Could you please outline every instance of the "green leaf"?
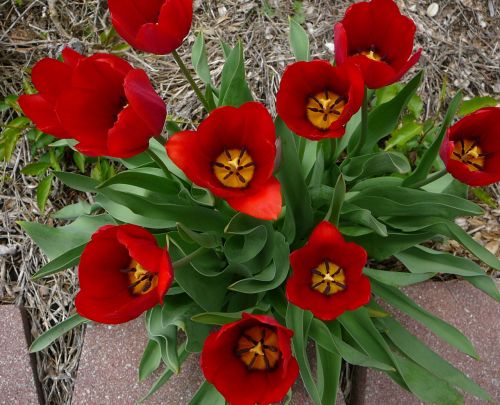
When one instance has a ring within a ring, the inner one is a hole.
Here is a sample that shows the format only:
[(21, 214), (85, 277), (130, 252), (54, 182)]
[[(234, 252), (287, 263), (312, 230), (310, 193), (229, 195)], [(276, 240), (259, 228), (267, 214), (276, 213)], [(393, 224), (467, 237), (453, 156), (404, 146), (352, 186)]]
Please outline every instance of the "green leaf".
[(81, 245), (69, 250), (56, 258), (45, 265), (34, 274), (31, 278), (33, 280), (37, 280), (57, 273), (58, 272), (75, 266), (79, 263), (80, 257), (86, 245), (85, 243)]
[(300, 162), (293, 134), (288, 129), (279, 117), (276, 121), (277, 133), (281, 141), (282, 147), (282, 160), (278, 175), (282, 188), (286, 205), (286, 212), (283, 230), (288, 242), (304, 239), (308, 236), (313, 226), (313, 214), (310, 194), (300, 169)]
[(410, 165), (406, 157), (402, 154), (398, 152), (380, 152), (346, 159), (346, 164), (342, 167), (342, 171), (347, 181), (352, 181), (356, 179), (362, 179), (379, 176), (384, 174), (395, 173), (403, 174), (408, 173), (411, 169)]
[(458, 111), (457, 115), (460, 117), (470, 114), (482, 108), (489, 107), (495, 107), (498, 105), (498, 101), (494, 98), (490, 96), (484, 97), (475, 97), (469, 100), (465, 100), (461, 105)]
[(159, 345), (163, 362), (173, 371), (177, 374), (179, 372), (180, 364), (177, 348), (177, 326), (170, 324), (163, 324), (162, 319), (162, 307), (158, 305), (146, 312), (146, 328), (148, 332), (149, 338), (155, 340)]
[(383, 187), (373, 187), (366, 189), (359, 193), (349, 200), (350, 203), (365, 209), (370, 210), (375, 217), (392, 216), (410, 217), (411, 216), (420, 217), (424, 212), (426, 216), (433, 216), (453, 219), (460, 216), (480, 215), (484, 212), (478, 205), (470, 201), (457, 197), (451, 195), (427, 192), (420, 190), (404, 188), (404, 187)]
[(268, 236), (267, 231), (265, 226), (261, 225), (245, 235), (233, 235), (226, 239), (224, 246), (224, 252), (227, 258), (230, 263), (244, 263), (252, 259), (263, 249), (266, 244)]
[(385, 146), (385, 151), (388, 151), (393, 148), (405, 145), (417, 136), (422, 133), (423, 129), (423, 125), (414, 121), (410, 121), (405, 123), (399, 128), (393, 132), (391, 137)]
[(19, 138), (26, 127), (30, 124), (30, 120), (23, 116), (16, 118), (6, 124), (0, 135), (0, 159), (8, 161), (12, 156), (15, 147)]
[(145, 349), (139, 365), (138, 373), (140, 382), (146, 379), (160, 366), (162, 358), (161, 357), (161, 350), (159, 345), (157, 341), (150, 338)]
[(321, 403), (324, 405), (336, 405), (337, 394), (340, 383), (340, 377), (342, 361), (342, 357), (338, 354), (334, 354), (318, 345), (316, 346), (317, 368), (317, 382), (318, 390), (321, 395)]
[[(391, 100), (374, 108), (368, 118), (368, 136), (364, 145), (360, 146), (359, 154), (369, 154), (380, 140), (394, 131), (398, 124), (400, 116), (420, 85), (423, 75), (423, 71), (421, 71)], [(348, 149), (349, 154), (354, 150), (359, 141), (361, 134), (361, 125), (359, 125), (349, 142)]]
[(54, 326), (39, 336), (31, 345), (29, 349), (29, 353), (34, 353), (40, 351), (44, 349), (50, 345), (57, 339), (72, 329), (83, 323), (89, 322), (89, 320), (80, 316), (79, 314), (75, 313), (67, 318), (67, 319)]
[(404, 180), (403, 185), (408, 187), (422, 180), (426, 179), (432, 168), (436, 159), (445, 134), (454, 117), (462, 99), (462, 93), (458, 92), (451, 102), (442, 124), (438, 135), (430, 147), (426, 150), (417, 167), (413, 173), (409, 177)]
[(293, 351), (299, 365), (300, 374), (305, 387), (312, 400), (315, 405), (321, 405), (322, 403), (320, 394), (313, 378), (306, 350), (309, 331), (309, 329), (313, 316), (311, 312), (302, 310), (289, 302), (286, 317), (286, 326), (294, 331), (292, 339)]
[(250, 90), (246, 81), (245, 68), (244, 64), (245, 62), (241, 41), (238, 41), (237, 45), (231, 51), (224, 65), (221, 76), (221, 82), (219, 98), (219, 106), (223, 106), (227, 105), (231, 106), (238, 107), (244, 103), (253, 100)]
[(384, 284), (396, 287), (401, 287), (410, 285), (422, 282), (427, 280), (433, 277), (437, 273), (430, 273), (428, 272), (415, 274), (411, 273), (407, 273), (394, 271), (387, 271), (375, 269), (364, 268), (364, 273), (372, 279), (380, 282)]
[(330, 329), (325, 323), (318, 319), (313, 319), (311, 325), (309, 333), (311, 338), (316, 341), (316, 343), (325, 349), (335, 354), (339, 354), (349, 363), (355, 365), (374, 368), (384, 371), (395, 371), (394, 367), (368, 356), (364, 353), (358, 350), (344, 341), (330, 330), (336, 328), (335, 324), (339, 324), (335, 321), (329, 323)]
[(431, 330), (435, 334), (442, 339), (466, 354), (478, 360), (478, 356), (470, 340), (462, 334), (459, 330), (442, 320), (433, 315), (419, 306), (403, 293), (396, 288), (385, 285), (382, 285), (377, 282), (372, 280), (372, 291), (388, 303), (414, 319)]
[(79, 218), (71, 224), (55, 228), (35, 222), (30, 222), (20, 221), (19, 224), (51, 260), (55, 259), (59, 256), (72, 249), (87, 243), (90, 239), (92, 234), (100, 227), (109, 224), (115, 224), (114, 220), (108, 215), (98, 215), (96, 216), (83, 216)]
[(387, 231), (387, 227), (381, 222), (374, 217), (369, 210), (358, 207), (352, 204), (345, 202), (342, 207), (341, 214), (342, 219), (349, 221), (353, 223), (361, 225), (370, 229), (379, 235), (384, 236), (384, 237), (388, 235)]
[(472, 394), (484, 400), (490, 400), (491, 398), (488, 393), (472, 381), (464, 374), (449, 363), (443, 359), (409, 332), (393, 318), (386, 318), (378, 320), (384, 325), (384, 332), (401, 351), (418, 364), (423, 367), (430, 373), (446, 381), (451, 384)]
[(34, 176), (39, 175), (43, 173), (50, 167), (50, 163), (39, 161), (41, 162), (37, 162), (26, 165), (21, 171), (22, 173), (26, 175), (30, 175)]
[(310, 57), (309, 44), (309, 40), (307, 32), (303, 29), (301, 25), (293, 18), (289, 17), (289, 39), (292, 51), (295, 57), (296, 61), (309, 61)]
[(60, 210), (53, 214), (52, 217), (58, 219), (65, 219), (63, 220), (75, 219), (83, 215), (89, 215), (92, 210), (92, 206), (85, 201), (81, 200), (77, 203), (71, 204), (64, 207)]
[(214, 386), (206, 381), (204, 381), (195, 394), (191, 400), (188, 405), (225, 405), (226, 403), (224, 398), (217, 390)]
[(241, 280), (231, 284), (228, 288), (232, 290), (247, 294), (253, 294), (272, 290), (282, 285), (288, 275), (289, 265), (289, 256), (290, 252), (289, 247), (282, 234), (275, 232), (273, 236), (274, 241), (273, 259), (272, 263), (264, 270), (253, 277)]
[(478, 187), (473, 187), (472, 190), (473, 194), (484, 203), (491, 207), (491, 208), (495, 209), (497, 208), (497, 204), (495, 201), (488, 193), (484, 188)]
[(40, 212), (44, 213), (46, 203), (49, 196), (52, 184), (53, 174), (51, 174), (47, 176), (42, 180), (41, 180), (37, 188), (36, 197), (37, 195), (37, 204), (39, 208)]
[(220, 245), (219, 240), (214, 234), (208, 233), (201, 233), (195, 232), (190, 229), (181, 223), (177, 223), (177, 228), (180, 235), (185, 239), (198, 245), (202, 247), (209, 248), (213, 248)]
[(329, 221), (338, 227), (340, 215), (344, 201), (346, 192), (346, 187), (344, 179), (344, 175), (340, 174), (337, 180), (329, 209), (325, 217), (325, 221)]
[(83, 192), (96, 192), (96, 188), (100, 183), (96, 180), (86, 176), (74, 173), (64, 172), (54, 172), (55, 176), (63, 183), (67, 186), (75, 190)]
[(175, 228), (177, 223), (182, 223), (193, 230), (212, 232), (222, 232), (226, 222), (225, 217), (219, 212), (200, 206), (191, 206), (184, 203), (174, 204), (167, 202), (151, 201), (150, 199), (127, 193), (108, 189), (101, 189), (101, 194), (96, 197), (96, 202), (100, 204), (107, 212), (115, 218), (120, 221), (154, 229)]
[(208, 60), (207, 53), (205, 47), (205, 42), (203, 32), (200, 32), (196, 37), (195, 41), (192, 47), (192, 52), (191, 57), (193, 66), (198, 76), (205, 84), (210, 85), (211, 81), (210, 69), (208, 65)]

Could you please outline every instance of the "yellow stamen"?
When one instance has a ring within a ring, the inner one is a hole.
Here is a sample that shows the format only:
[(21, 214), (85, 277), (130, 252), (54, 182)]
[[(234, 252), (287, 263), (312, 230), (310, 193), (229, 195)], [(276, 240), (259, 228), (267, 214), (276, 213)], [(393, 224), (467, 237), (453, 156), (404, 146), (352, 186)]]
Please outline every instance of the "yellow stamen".
[(278, 337), (274, 330), (265, 326), (254, 326), (244, 331), (238, 341), (235, 351), (236, 354), (249, 370), (256, 370), (260, 371), (271, 370), (275, 368), (281, 356), (278, 341)]
[(340, 116), (346, 104), (346, 100), (337, 94), (325, 89), (324, 91), (318, 93), (313, 96), (309, 97), (306, 108), (306, 114), (309, 121), (317, 128), (321, 130), (327, 130)]
[(459, 161), (465, 164), (471, 172), (482, 170), (484, 167), (486, 154), (483, 153), (481, 148), (478, 146), (476, 141), (467, 139), (461, 139), (456, 141), (454, 145), (454, 149), (451, 155), (451, 159)]
[(365, 56), (371, 60), (380, 61), (384, 58), (383, 57), (373, 50), (364, 50), (354, 55), (361, 55)]
[(311, 288), (316, 291), (328, 296), (332, 295), (338, 292), (343, 291), (347, 288), (345, 275), (342, 268), (328, 260), (324, 260), (318, 267), (311, 270)]
[(150, 272), (143, 267), (136, 261), (132, 260), (129, 266), (129, 268), (124, 270), (128, 274), (129, 284), (129, 289), (133, 295), (142, 295), (148, 293), (158, 286), (158, 277), (156, 273)]
[(213, 164), (213, 168), (215, 176), (225, 187), (234, 188), (244, 188), (248, 186), (254, 175), (255, 169), (255, 164), (244, 146), (242, 149), (225, 149), (217, 158)]

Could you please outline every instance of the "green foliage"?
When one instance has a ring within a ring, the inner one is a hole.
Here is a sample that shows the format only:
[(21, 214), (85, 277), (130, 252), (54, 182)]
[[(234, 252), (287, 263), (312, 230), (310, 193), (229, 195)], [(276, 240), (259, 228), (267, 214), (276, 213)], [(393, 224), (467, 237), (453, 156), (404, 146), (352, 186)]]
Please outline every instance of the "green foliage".
[(294, 18), (289, 18), (289, 39), (292, 51), (297, 61), (307, 61), (310, 59), (309, 40), (307, 32), (303, 29), (299, 22)]
[(472, 113), (482, 108), (489, 107), (494, 107), (498, 105), (498, 101), (495, 98), (487, 96), (488, 97), (476, 97), (469, 100), (463, 101), (457, 113), (458, 116), (461, 117)]
[(61, 322), (45, 332), (36, 339), (31, 345), (29, 349), (30, 352), (33, 353), (40, 351), (44, 349), (50, 345), (56, 340), (63, 335), (77, 326), (89, 321), (77, 314), (73, 314), (65, 320)]

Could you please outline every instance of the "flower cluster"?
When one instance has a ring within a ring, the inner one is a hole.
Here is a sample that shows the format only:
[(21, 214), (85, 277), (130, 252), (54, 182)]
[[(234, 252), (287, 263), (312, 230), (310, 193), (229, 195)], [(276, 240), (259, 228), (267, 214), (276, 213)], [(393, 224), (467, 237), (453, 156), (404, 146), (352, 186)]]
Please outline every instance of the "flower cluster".
[[(32, 68), (32, 80), (39, 93), (21, 96), (18, 104), (40, 130), (61, 139), (75, 139), (77, 150), (89, 156), (131, 157), (148, 150), (150, 139), (161, 135), (166, 118), (166, 105), (155, 91), (145, 72), (115, 55), (100, 53), (86, 57), (66, 47), (61, 60), (43, 59)], [(352, 5), (334, 29), (335, 66), (328, 60), (299, 61), (288, 66), (283, 73), (276, 101), (278, 115), (293, 133), (313, 141), (343, 137), (348, 123), (366, 101), (366, 89), (376, 89), (397, 82), (419, 60), (421, 49), (413, 54), (415, 23), (401, 14), (394, 0), (372, 0)], [(280, 159), (276, 128), (271, 115), (263, 104), (251, 101), (237, 106), (221, 106), (212, 110), (196, 129), (177, 132), (164, 141), (166, 154), (194, 185), (208, 190), (223, 210), (235, 210), (259, 220), (279, 221), (283, 215), (282, 185), (274, 173)], [(105, 225), (92, 235), (81, 256), (78, 274), (81, 288), (76, 298), (76, 310), (82, 316), (93, 321), (111, 324), (127, 322), (169, 299), (166, 295), (174, 279), (175, 267), (167, 250), (150, 231), (135, 225)], [(202, 350), (201, 367), (206, 377), (232, 405), (270, 404), (282, 400), (298, 376), (299, 366), (290, 346), (294, 332), (267, 314), (242, 313), (242, 319), (226, 324), (208, 336)], [(282, 292), (290, 304), (311, 312), (319, 320), (330, 321), (371, 302), (371, 284), (363, 271), (368, 259), (367, 250), (341, 234), (337, 221), (322, 220), (316, 216), (306, 238), (295, 243), (289, 258), (291, 273)], [(467, 116), (447, 130), (439, 152), (450, 175), (467, 184), (477, 186), (500, 181), (500, 108), (485, 108)], [(158, 54), (175, 53), (189, 32), (192, 20), (192, 0), (121, 1), (109, 0), (111, 20), (118, 34), (135, 49)]]

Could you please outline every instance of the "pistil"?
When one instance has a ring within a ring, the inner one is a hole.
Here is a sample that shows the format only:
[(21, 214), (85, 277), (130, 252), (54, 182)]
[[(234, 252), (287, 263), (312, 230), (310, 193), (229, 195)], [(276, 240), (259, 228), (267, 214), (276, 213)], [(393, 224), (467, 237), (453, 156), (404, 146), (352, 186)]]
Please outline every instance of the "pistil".
[(158, 277), (156, 273), (150, 272), (143, 267), (136, 261), (132, 260), (128, 268), (121, 271), (128, 274), (128, 278), (129, 284), (128, 288), (132, 295), (140, 295), (147, 294), (157, 286), (158, 282)]
[(339, 95), (326, 89), (310, 97), (309, 97), (306, 108), (306, 114), (309, 121), (317, 128), (321, 130), (327, 130), (341, 115), (346, 103), (345, 99)]
[(214, 174), (221, 184), (229, 188), (244, 188), (248, 186), (254, 175), (256, 166), (245, 146), (241, 149), (226, 149), (220, 154), (212, 165), (213, 165)]
[(311, 270), (311, 288), (327, 296), (333, 295), (338, 292), (346, 290), (347, 286), (343, 269), (337, 265), (326, 259), (317, 267)]
[(451, 159), (459, 161), (465, 164), (471, 172), (482, 170), (484, 167), (486, 154), (482, 150), (480, 146), (478, 145), (476, 140), (465, 139), (461, 139), (455, 142), (454, 149), (451, 156)]
[(262, 371), (271, 370), (275, 368), (281, 356), (281, 352), (278, 348), (278, 338), (276, 333), (270, 328), (262, 326), (254, 326), (244, 331), (239, 339), (235, 349), (235, 353), (246, 366), (250, 370), (255, 370)]

